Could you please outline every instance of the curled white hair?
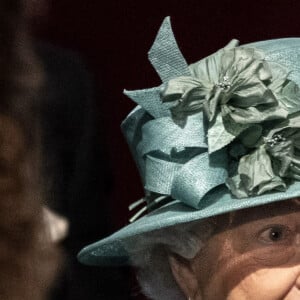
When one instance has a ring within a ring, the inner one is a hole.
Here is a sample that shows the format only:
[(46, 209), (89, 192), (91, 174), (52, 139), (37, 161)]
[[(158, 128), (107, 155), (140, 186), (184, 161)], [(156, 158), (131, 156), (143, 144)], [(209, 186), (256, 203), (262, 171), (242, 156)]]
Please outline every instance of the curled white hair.
[(127, 246), (127, 249), (130, 254), (132, 265), (137, 269), (137, 277), (143, 293), (150, 299), (156, 300), (164, 299), (181, 300), (185, 299), (174, 278), (169, 264), (168, 255), (171, 252), (179, 255), (184, 258), (189, 259), (194, 258), (205, 242), (211, 235), (213, 231), (213, 225), (206, 221), (197, 221), (178, 225), (146, 233), (140, 236), (132, 238), (130, 242)]

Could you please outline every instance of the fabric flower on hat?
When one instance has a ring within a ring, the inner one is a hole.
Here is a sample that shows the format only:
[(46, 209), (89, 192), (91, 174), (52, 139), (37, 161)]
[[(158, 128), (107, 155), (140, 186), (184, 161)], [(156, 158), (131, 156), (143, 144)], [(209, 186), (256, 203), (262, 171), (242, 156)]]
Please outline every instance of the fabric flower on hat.
[(248, 197), (254, 195), (259, 195), (271, 190), (277, 190), (284, 191), (290, 179), (300, 180), (300, 112), (292, 115), (286, 120), (282, 122), (268, 132), (260, 141), (257, 148), (248, 154), (241, 157), (238, 166), (237, 174), (227, 180), (227, 186), (236, 197), (241, 198)]
[(173, 78), (166, 84), (161, 96), (163, 102), (176, 102), (171, 110), (174, 121), (181, 126), (184, 126), (187, 117), (200, 111), (204, 112), (209, 122), (208, 131), (208, 144), (210, 153), (218, 150), (227, 145), (243, 132), (255, 124), (260, 124), (265, 121), (280, 119), (284, 119), (291, 113), (300, 109), (296, 104), (300, 97), (298, 86), (288, 79), (288, 73), (286, 68), (276, 63), (266, 62), (262, 51), (253, 48), (241, 47), (236, 47), (238, 42), (234, 40), (224, 48), (212, 55), (189, 66), (192, 75)]

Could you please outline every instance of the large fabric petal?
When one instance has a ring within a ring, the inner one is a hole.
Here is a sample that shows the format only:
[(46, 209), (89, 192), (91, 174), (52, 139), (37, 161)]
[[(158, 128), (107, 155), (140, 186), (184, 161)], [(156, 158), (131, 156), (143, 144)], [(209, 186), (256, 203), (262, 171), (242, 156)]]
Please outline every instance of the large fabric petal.
[(236, 47), (238, 42), (234, 41), (227, 46), (204, 59), (190, 65), (191, 76), (183, 76), (172, 79), (167, 83), (162, 95), (162, 102), (171, 102), (175, 104), (170, 108), (174, 122), (183, 127), (186, 123), (187, 116), (203, 111), (209, 122), (208, 138), (209, 152), (211, 153), (225, 147), (244, 131), (254, 125), (258, 125), (268, 121), (284, 119), (290, 114), (300, 110), (298, 103), (300, 98), (300, 92), (298, 86), (288, 79), (288, 70), (279, 64), (271, 62), (266, 62), (264, 53), (257, 49), (245, 47)]
[(274, 166), (277, 173), (282, 177), (287, 177), (296, 179), (300, 178), (300, 157), (299, 153), (300, 147), (300, 113), (297, 113), (285, 121), (281, 123), (275, 128), (271, 130), (265, 139), (268, 151), (270, 155), (274, 160)]
[(261, 146), (253, 152), (249, 154), (242, 157), (239, 162), (238, 170), (238, 174), (233, 177), (228, 179), (226, 183), (228, 187), (234, 195), (238, 198), (242, 198), (261, 194), (274, 189), (282, 191), (286, 189), (286, 185), (282, 179), (273, 172), (272, 162), (264, 146)]

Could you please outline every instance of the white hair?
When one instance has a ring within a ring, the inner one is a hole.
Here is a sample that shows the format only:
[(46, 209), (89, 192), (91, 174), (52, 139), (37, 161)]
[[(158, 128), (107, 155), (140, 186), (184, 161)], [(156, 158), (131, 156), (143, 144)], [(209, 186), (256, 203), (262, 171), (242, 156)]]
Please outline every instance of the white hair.
[(213, 225), (206, 221), (197, 221), (178, 225), (154, 231), (132, 238), (130, 242), (127, 246), (127, 249), (130, 254), (132, 265), (137, 269), (137, 278), (143, 292), (149, 299), (158, 300), (165, 299), (180, 300), (184, 300), (185, 297), (173, 277), (168, 258), (168, 253), (175, 253), (187, 259), (194, 258), (205, 242), (211, 235), (213, 231)]

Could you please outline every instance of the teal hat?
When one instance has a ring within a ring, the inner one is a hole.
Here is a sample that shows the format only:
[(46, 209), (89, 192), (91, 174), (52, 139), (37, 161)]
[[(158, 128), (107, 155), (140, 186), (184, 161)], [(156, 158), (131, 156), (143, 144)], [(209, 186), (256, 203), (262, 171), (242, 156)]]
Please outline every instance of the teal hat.
[(239, 46), (237, 40), (233, 40), (225, 47), (213, 54), (193, 64), (188, 65), (178, 47), (171, 28), (170, 19), (166, 17), (149, 52), (149, 59), (162, 80), (162, 84), (156, 88), (123, 92), (139, 105), (128, 116), (122, 124), (123, 131), (139, 170), (145, 189), (145, 197), (129, 206), (135, 213), (130, 224), (108, 237), (85, 247), (78, 255), (79, 262), (90, 265), (102, 265), (127, 264), (129, 255), (127, 246), (131, 239), (149, 232), (238, 210), (292, 198), (300, 196), (300, 90), (300, 38), (290, 38), (270, 40)]

